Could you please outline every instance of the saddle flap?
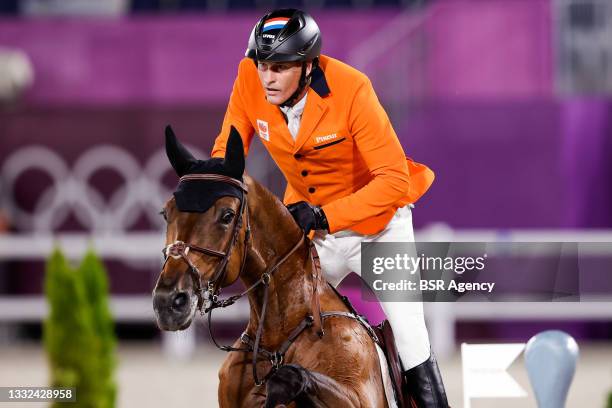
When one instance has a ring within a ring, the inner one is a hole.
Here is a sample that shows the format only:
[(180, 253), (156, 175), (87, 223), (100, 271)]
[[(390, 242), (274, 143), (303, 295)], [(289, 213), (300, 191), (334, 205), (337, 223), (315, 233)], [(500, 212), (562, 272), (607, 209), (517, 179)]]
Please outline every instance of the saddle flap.
[(398, 404), (401, 407), (405, 407), (402, 391), (402, 374), (403, 370), (401, 364), (395, 342), (393, 332), (388, 320), (384, 320), (378, 325), (373, 327), (374, 330), (379, 340), (379, 344), (384, 352), (388, 366), (390, 375)]
[(320, 260), (314, 244), (310, 241), (310, 254), (313, 265), (312, 283), (313, 287), (311, 301), (311, 311), (313, 318), (313, 328), (320, 338), (324, 335), (323, 326), (321, 316), (320, 302), (318, 290), (318, 285), (321, 278), (321, 271)]

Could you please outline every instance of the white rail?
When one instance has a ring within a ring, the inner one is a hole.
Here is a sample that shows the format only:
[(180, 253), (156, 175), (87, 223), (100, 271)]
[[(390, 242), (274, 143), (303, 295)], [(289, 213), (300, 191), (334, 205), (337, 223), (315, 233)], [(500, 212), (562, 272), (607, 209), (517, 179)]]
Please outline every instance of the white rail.
[[(0, 323), (36, 323), (42, 321), (48, 314), (48, 306), (44, 296), (0, 296)], [(155, 318), (152, 303), (152, 297), (149, 295), (126, 295), (122, 296), (112, 296), (110, 300), (110, 306), (111, 312), (115, 321), (121, 323), (155, 323)], [(246, 321), (249, 312), (247, 303), (239, 303), (230, 308), (224, 309), (222, 313), (215, 313), (215, 321), (226, 322), (231, 322), (243, 320)]]
[(57, 246), (69, 258), (74, 259), (82, 256), (88, 249), (93, 248), (99, 256), (106, 259), (111, 258), (127, 260), (162, 260), (161, 250), (164, 245), (164, 235), (155, 233), (134, 233), (122, 235), (94, 236), (82, 233), (75, 233), (71, 234), (44, 235), (34, 234), (20, 234), (0, 236), (0, 259), (21, 260), (35, 260), (46, 259)]
[[(121, 235), (105, 235), (93, 236), (81, 233), (51, 235), (27, 234), (0, 235), (0, 260), (35, 260), (46, 259), (55, 247), (60, 247), (66, 256), (70, 258), (77, 258), (82, 256), (89, 248), (93, 248), (100, 257), (128, 260), (161, 260), (161, 250), (164, 244), (164, 236), (160, 233), (133, 233)], [(432, 242), (573, 242), (609, 244), (608, 249), (612, 254), (612, 230), (460, 230), (453, 230), (442, 224), (415, 232), (417, 241)]]

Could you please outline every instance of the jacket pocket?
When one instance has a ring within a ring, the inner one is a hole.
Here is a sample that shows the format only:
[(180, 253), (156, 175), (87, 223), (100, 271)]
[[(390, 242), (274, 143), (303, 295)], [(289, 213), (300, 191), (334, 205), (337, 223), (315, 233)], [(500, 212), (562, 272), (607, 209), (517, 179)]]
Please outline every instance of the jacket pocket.
[(345, 140), (346, 138), (344, 137), (342, 138), (322, 145), (314, 146), (313, 149), (315, 150), (319, 150), (339, 143)]

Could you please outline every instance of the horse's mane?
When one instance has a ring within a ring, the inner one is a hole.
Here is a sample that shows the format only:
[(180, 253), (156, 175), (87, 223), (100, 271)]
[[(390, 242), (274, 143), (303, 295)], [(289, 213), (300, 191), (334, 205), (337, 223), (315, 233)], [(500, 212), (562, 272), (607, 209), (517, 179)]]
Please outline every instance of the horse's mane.
[(249, 187), (250, 192), (252, 190), (260, 199), (260, 201), (251, 203), (256, 211), (259, 210), (268, 212), (268, 214), (273, 210), (272, 218), (276, 224), (281, 224), (293, 225), (297, 228), (299, 228), (293, 219), (293, 218), (280, 199), (262, 184), (256, 180), (256, 179), (245, 173), (243, 177), (245, 182)]

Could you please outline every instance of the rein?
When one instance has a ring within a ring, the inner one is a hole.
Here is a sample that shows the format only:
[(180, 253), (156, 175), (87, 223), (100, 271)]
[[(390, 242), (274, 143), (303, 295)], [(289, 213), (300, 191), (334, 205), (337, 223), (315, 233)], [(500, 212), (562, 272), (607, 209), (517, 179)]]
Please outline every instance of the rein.
[[(314, 265), (312, 306), (312, 315), (306, 316), (298, 326), (292, 331), (287, 339), (276, 352), (271, 352), (260, 347), (269, 295), (269, 286), (273, 274), (306, 240), (305, 235), (301, 236), (299, 241), (280, 259), (270, 267), (265, 270), (257, 281), (241, 293), (225, 299), (218, 299), (221, 286), (227, 275), (227, 265), (243, 223), (243, 215), (246, 220), (246, 227), (241, 265), (237, 278), (241, 276), (245, 268), (247, 249), (251, 234), (247, 201), (245, 196), (248, 192), (247, 186), (241, 181), (227, 176), (215, 174), (192, 174), (181, 177), (179, 182), (196, 180), (217, 181), (233, 184), (241, 189), (240, 210), (232, 233), (232, 237), (225, 251), (220, 251), (201, 247), (181, 241), (177, 241), (164, 248), (163, 253), (165, 257), (164, 267), (170, 257), (183, 260), (188, 266), (194, 285), (198, 301), (197, 309), (202, 315), (207, 314), (209, 332), (212, 340), (216, 347), (227, 352), (235, 351), (246, 352), (252, 352), (253, 377), (256, 385), (261, 386), (274, 371), (281, 366), (285, 353), (296, 338), (309, 327), (314, 326), (319, 336), (323, 335), (321, 316), (317, 286), (320, 276), (320, 268), (314, 247), (311, 242), (310, 247)], [(246, 333), (241, 334), (240, 340), (248, 347), (238, 348), (227, 345), (219, 345), (214, 336), (212, 329), (212, 311), (217, 308), (223, 308), (228, 307), (260, 285), (264, 285), (263, 305), (254, 343)], [(190, 250), (221, 259), (211, 279), (204, 286), (198, 269), (187, 256)], [(261, 380), (258, 375), (256, 363), (259, 355), (262, 355), (272, 363), (272, 370)]]

